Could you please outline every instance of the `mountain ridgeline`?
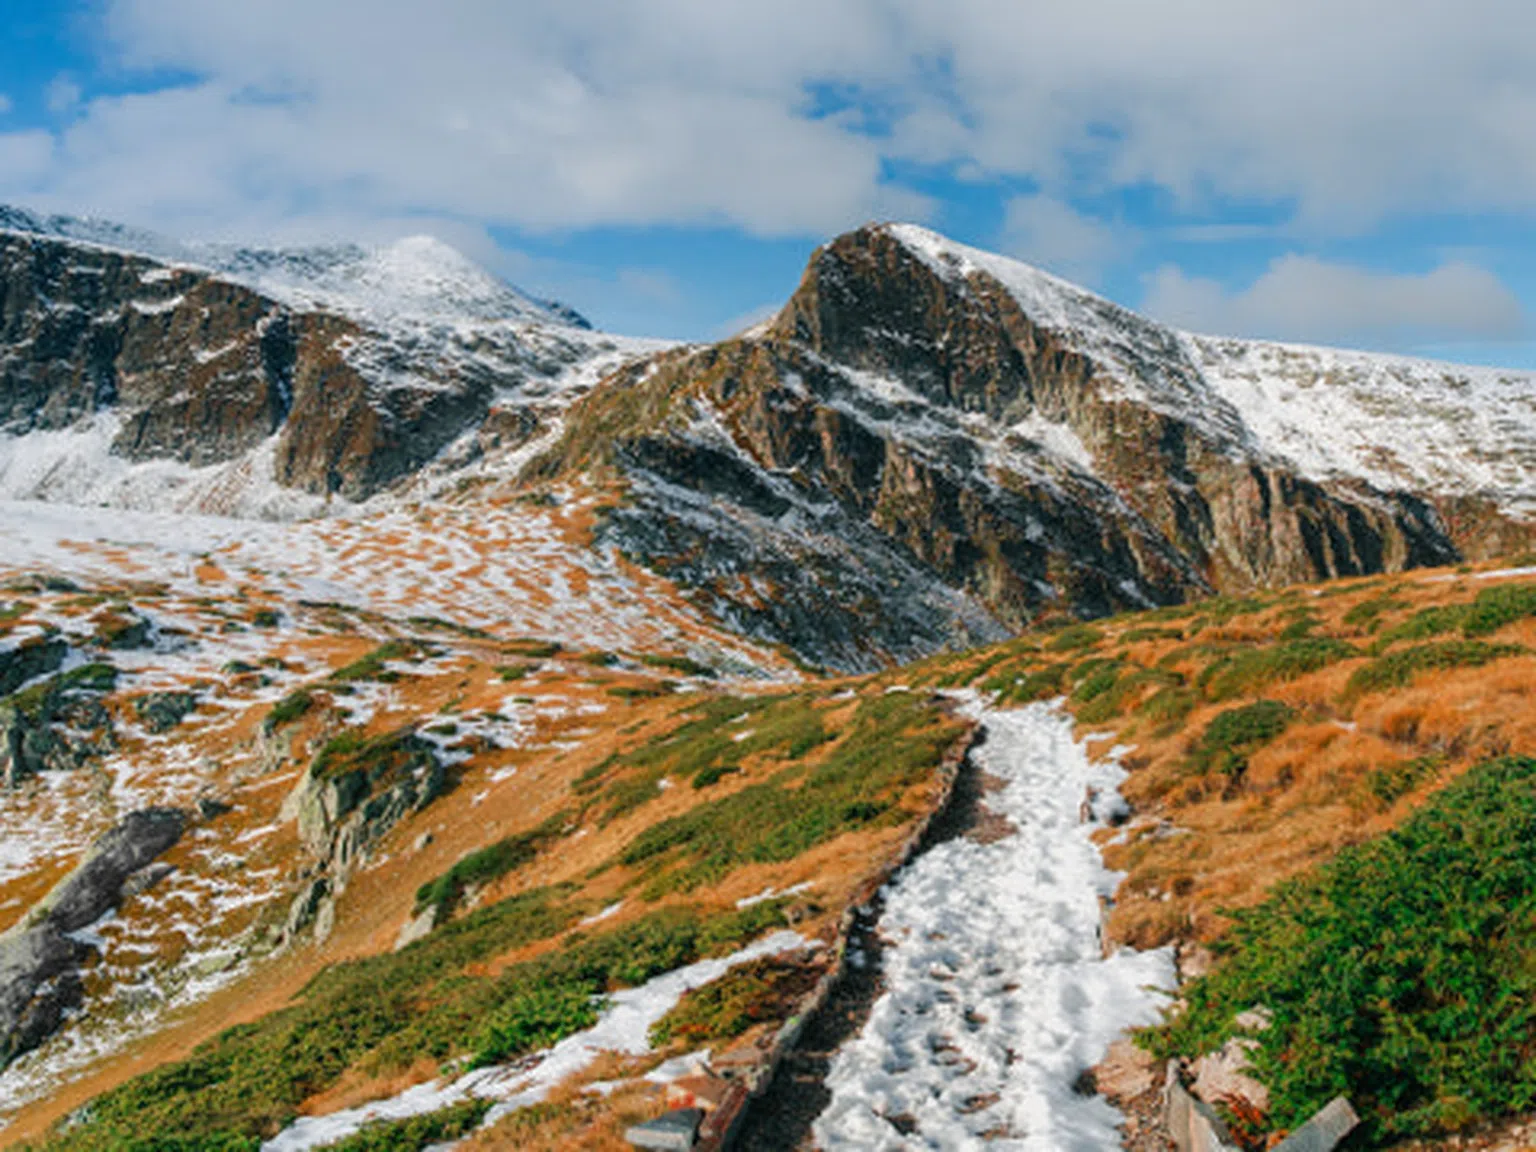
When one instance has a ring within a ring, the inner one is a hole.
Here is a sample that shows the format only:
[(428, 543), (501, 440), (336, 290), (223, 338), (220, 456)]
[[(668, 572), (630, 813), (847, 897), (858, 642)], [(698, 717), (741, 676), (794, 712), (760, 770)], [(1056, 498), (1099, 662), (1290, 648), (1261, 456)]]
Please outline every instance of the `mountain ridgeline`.
[(512, 488), (548, 495), (616, 481), (621, 494), (600, 519), (594, 538), (668, 577), (733, 630), (788, 646), (809, 662), (855, 670), (1006, 635), (1046, 613), (1088, 617), (1265, 586), (1437, 564), (1509, 551), (1531, 538), (1536, 494), (1536, 383), (1527, 377), (1352, 354), (1186, 336), (1032, 269), (900, 224), (864, 227), (816, 250), (794, 295), (772, 321), (719, 345), (671, 347), (601, 338), (568, 311), (482, 290), (454, 252), (421, 240), (345, 260), (247, 251), (200, 266), (119, 251), (133, 236), (19, 226), (10, 216), (0, 244), (0, 495), (160, 506), (168, 489), (186, 510), (287, 515), (422, 494), (423, 476), (443, 477), (461, 501)]

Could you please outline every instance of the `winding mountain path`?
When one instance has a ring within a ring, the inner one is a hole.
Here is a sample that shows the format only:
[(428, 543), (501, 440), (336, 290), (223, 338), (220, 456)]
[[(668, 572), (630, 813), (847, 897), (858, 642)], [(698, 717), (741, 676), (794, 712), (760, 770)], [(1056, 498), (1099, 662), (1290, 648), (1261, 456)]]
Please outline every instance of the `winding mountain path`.
[[(1098, 897), (1111, 895), (1118, 877), (1106, 869), (1089, 833), (1123, 805), (1114, 789), (1125, 773), (1111, 761), (1092, 761), (1072, 736), (1072, 718), (1048, 704), (995, 712), (968, 705), (985, 727), (985, 741), (972, 754), (995, 788), (986, 806), (1010, 825), (1000, 837), (949, 839), (916, 858), (887, 888), (880, 926), (884, 988), (861, 1032), (836, 1055), (827, 1082), (832, 1101), (814, 1125), (815, 1142), (824, 1150), (954, 1149), (986, 1146), (1060, 1152), (1117, 1147), (1119, 1114), (1102, 1099), (1073, 1092), (1074, 1082), (1127, 1026), (1152, 1022), (1174, 975), (1170, 951), (1101, 953)], [(1084, 822), (1084, 795), (1092, 795), (1091, 819)]]

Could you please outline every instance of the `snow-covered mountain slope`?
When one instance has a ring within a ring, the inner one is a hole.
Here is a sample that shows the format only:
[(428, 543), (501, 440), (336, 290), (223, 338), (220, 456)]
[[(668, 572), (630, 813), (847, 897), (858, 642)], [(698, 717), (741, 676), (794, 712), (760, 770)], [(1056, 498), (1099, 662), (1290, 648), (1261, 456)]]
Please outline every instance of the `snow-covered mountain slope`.
[(1405, 489), (1442, 496), (1480, 496), (1523, 516), (1536, 517), (1536, 373), (1455, 365), (1391, 355), (1190, 334), (1171, 329), (1026, 264), (969, 247), (914, 225), (891, 225), (886, 231), (952, 283), (980, 272), (1003, 286), (1033, 324), (1058, 336), (1067, 347), (1092, 359), (1100, 373), (1118, 383), (1125, 397), (1198, 426), (1234, 447), (1279, 458), (1314, 481), (1358, 478), (1382, 489)]

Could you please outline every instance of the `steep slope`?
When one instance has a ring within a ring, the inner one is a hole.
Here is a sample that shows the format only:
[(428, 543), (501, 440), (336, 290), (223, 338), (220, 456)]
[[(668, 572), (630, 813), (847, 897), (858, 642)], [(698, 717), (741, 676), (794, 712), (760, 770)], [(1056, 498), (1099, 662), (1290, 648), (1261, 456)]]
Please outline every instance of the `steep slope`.
[[(303, 250), (195, 249), (90, 222), (39, 219), (9, 209), (0, 214), (0, 493), (8, 497), (266, 515), (317, 511), (333, 500), (357, 502), (421, 475), (452, 444), (460, 461), (531, 439), (563, 404), (560, 394), (650, 345), (594, 335), (575, 312), (530, 301), (436, 241), (418, 237), (376, 251), (352, 247)], [(139, 255), (115, 244), (148, 248), (158, 256)]]
[[(1026, 266), (961, 246), (914, 226), (885, 225), (848, 233), (814, 254), (799, 288), (775, 320), (731, 342), (668, 354), (610, 379), (571, 410), (563, 440), (532, 474), (557, 477), (608, 465), (628, 482), (631, 500), (612, 514), (607, 531), (633, 553), (699, 591), (705, 603), (741, 629), (787, 642), (815, 658), (852, 667), (1021, 624), (1045, 610), (1090, 615), (1275, 584), (1428, 565), (1506, 548), (1530, 536), (1529, 504), (1536, 487), (1536, 422), (1526, 419), (1536, 388), (1529, 377), (1489, 374), (1479, 393), (1462, 375), (1356, 354), (1325, 354), (1184, 336)], [(1325, 397), (1329, 434), (1304, 437), (1311, 394)], [(1366, 393), (1377, 378), (1395, 381), (1395, 391), (1373, 400)], [(1393, 472), (1379, 465), (1388, 456), (1419, 465)], [(1413, 417), (1396, 423), (1392, 403)]]

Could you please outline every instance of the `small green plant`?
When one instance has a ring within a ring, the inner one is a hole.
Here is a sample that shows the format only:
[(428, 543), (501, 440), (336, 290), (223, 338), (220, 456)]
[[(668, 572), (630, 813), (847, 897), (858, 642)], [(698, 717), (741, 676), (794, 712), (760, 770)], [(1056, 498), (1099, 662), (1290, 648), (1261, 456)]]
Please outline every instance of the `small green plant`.
[(1370, 632), (1376, 631), (1380, 626), (1382, 616), (1389, 612), (1400, 610), (1408, 606), (1407, 602), (1396, 598), (1389, 593), (1358, 602), (1345, 612), (1342, 622), (1351, 627), (1360, 628)]
[(430, 654), (429, 647), (401, 640), (390, 640), (358, 660), (333, 671), (329, 677), (333, 682), (346, 683), (357, 681), (373, 681), (383, 683), (395, 683), (402, 679), (402, 674), (385, 666), (389, 660), (401, 661), (413, 659)]
[(787, 1017), (815, 984), (821, 974), (818, 968), (781, 957), (766, 957), (732, 969), (719, 979), (687, 993), (649, 1032), (652, 1045), (659, 1048), (677, 1042), (694, 1049), (739, 1036), (757, 1023)]
[(491, 1101), (472, 1098), (429, 1113), (394, 1121), (382, 1120), (369, 1121), (356, 1134), (318, 1147), (320, 1152), (415, 1152), (432, 1145), (457, 1140), (468, 1135), (478, 1127), (491, 1107)]
[(298, 720), (312, 708), (315, 702), (313, 694), (308, 689), (298, 689), (289, 693), (275, 704), (263, 721), (263, 729), (269, 736), (281, 728)]
[(661, 654), (644, 654), (639, 657), (639, 661), (647, 667), (669, 670), (685, 676), (701, 678), (714, 678), (718, 675), (713, 668), (687, 657)]
[(492, 882), (514, 871), (534, 858), (543, 847), (562, 834), (570, 817), (561, 812), (530, 831), (505, 838), (471, 853), (461, 859), (447, 872), (419, 888), (416, 895), (417, 913), (429, 906), (436, 908), (439, 923), (452, 912), (467, 889)]
[(1077, 651), (1097, 645), (1103, 638), (1104, 634), (1101, 630), (1093, 626), (1084, 624), (1075, 624), (1064, 628), (1055, 634), (1045, 645), (1046, 649), (1053, 652), (1064, 652)]
[(551, 658), (563, 651), (563, 646), (557, 642), (524, 638), (505, 641), (501, 648), (510, 655), (535, 660), (542, 660)]

